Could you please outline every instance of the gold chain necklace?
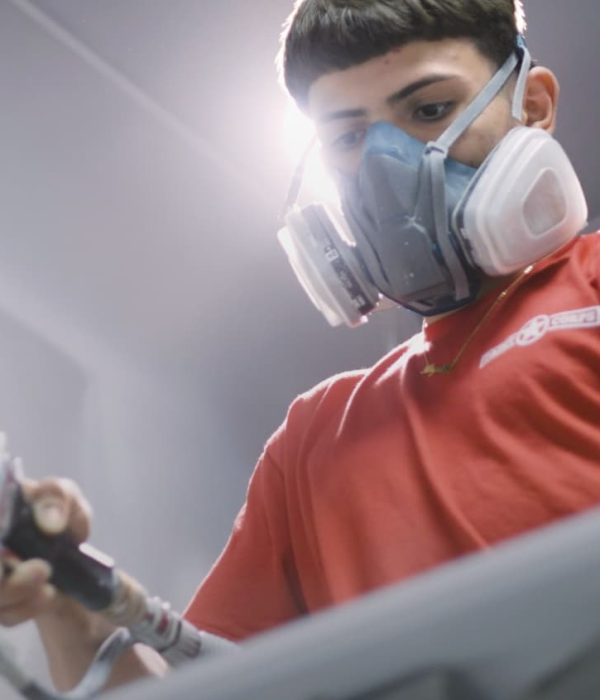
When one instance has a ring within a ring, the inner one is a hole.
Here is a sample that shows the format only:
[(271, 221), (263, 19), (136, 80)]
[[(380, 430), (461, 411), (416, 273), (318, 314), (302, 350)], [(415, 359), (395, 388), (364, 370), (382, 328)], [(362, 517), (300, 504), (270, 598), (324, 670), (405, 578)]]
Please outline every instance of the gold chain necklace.
[(420, 373), (430, 378), (438, 374), (447, 374), (452, 372), (469, 346), (473, 339), (484, 324), (491, 318), (493, 314), (516, 288), (517, 288), (526, 276), (530, 274), (535, 266), (531, 265), (526, 268), (499, 294), (491, 305), (486, 311), (472, 330), (451, 362), (440, 365), (430, 362), (427, 351), (424, 352), (425, 366)]

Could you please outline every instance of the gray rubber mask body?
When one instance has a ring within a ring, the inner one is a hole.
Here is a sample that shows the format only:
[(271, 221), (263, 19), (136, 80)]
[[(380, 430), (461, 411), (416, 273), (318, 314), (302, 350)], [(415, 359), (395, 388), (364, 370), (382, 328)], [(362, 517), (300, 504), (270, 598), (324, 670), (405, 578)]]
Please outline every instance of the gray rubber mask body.
[[(345, 181), (342, 199), (346, 215), (359, 250), (378, 289), (387, 297), (421, 313), (438, 312), (458, 306), (453, 281), (445, 260), (443, 249), (435, 234), (433, 194), (430, 181), (422, 172), (426, 145), (390, 123), (380, 122), (371, 126), (366, 134), (363, 155), (357, 177)], [(477, 170), (448, 157), (444, 162), (445, 200), (448, 231), (453, 212)], [(477, 277), (472, 274), (463, 304), (471, 301), (478, 288)], [(459, 246), (453, 242), (450, 233), (450, 242), (456, 255), (461, 256)]]

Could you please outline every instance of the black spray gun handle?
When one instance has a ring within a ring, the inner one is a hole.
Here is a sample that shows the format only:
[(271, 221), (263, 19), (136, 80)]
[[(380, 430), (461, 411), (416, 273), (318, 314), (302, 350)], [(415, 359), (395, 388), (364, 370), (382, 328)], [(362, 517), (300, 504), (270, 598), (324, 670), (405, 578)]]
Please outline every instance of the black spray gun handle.
[(36, 523), (31, 505), (27, 502), (18, 479), (14, 462), (7, 455), (0, 460), (0, 539), (5, 547), (22, 559), (42, 558), (52, 566), (52, 575), (50, 581), (61, 591), (74, 598), (90, 610), (101, 610), (109, 607), (114, 598), (118, 583), (114, 562), (108, 557), (86, 544), (78, 544), (69, 533), (51, 535), (44, 533)]
[(236, 647), (230, 642), (198, 630), (158, 597), (149, 597), (146, 591), (138, 582), (116, 567), (111, 559), (87, 544), (78, 544), (68, 532), (52, 535), (44, 533), (36, 523), (32, 508), (26, 499), (21, 485), (22, 477), (20, 466), (6, 451), (4, 435), (0, 433), (0, 543), (22, 559), (40, 558), (49, 562), (52, 567), (51, 583), (90, 610), (97, 611), (116, 626), (128, 628), (133, 640), (144, 643), (159, 651), (170, 664), (177, 665), (205, 653), (218, 653)]

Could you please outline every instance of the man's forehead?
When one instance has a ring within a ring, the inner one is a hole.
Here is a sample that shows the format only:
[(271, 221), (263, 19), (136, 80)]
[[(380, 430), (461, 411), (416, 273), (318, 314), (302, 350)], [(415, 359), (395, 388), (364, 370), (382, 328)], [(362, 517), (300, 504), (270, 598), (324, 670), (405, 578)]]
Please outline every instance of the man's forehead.
[(310, 117), (316, 121), (327, 121), (332, 113), (364, 109), (404, 91), (413, 92), (412, 86), (424, 87), (429, 83), (455, 78), (468, 82), (479, 83), (491, 75), (492, 67), (469, 40), (457, 39), (439, 41), (424, 41), (412, 42), (385, 54), (343, 70), (330, 72), (320, 76), (310, 87), (308, 104)]

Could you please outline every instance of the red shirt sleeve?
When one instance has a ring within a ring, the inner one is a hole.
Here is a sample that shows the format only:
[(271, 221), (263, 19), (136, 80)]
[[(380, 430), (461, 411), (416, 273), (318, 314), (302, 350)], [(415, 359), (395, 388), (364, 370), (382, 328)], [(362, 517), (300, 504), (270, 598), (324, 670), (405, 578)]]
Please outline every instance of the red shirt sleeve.
[(266, 450), (258, 463), (248, 487), (247, 498), (235, 521), (231, 535), (222, 553), (197, 591), (185, 612), (185, 617), (200, 629), (236, 641), (283, 623), (303, 614), (305, 610), (301, 597), (292, 558), (282, 473)]

